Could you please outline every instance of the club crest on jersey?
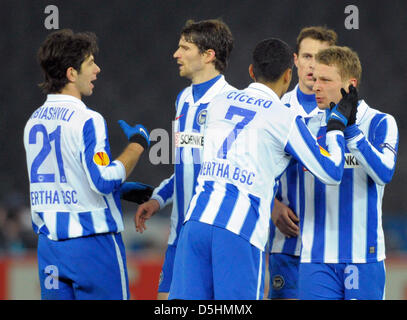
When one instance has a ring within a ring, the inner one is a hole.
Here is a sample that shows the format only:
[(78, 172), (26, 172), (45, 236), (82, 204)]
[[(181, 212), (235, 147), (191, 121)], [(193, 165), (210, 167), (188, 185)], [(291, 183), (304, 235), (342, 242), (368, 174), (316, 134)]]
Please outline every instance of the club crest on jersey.
[(280, 275), (277, 275), (273, 277), (273, 283), (272, 281), (273, 287), (273, 289), (278, 290), (279, 290), (284, 287), (285, 282), (284, 277)]
[(203, 125), (205, 123), (207, 114), (207, 110), (205, 108), (204, 110), (200, 111), (198, 115), (197, 116), (196, 120), (199, 125)]
[(104, 152), (98, 152), (94, 154), (93, 159), (94, 163), (101, 166), (106, 166), (110, 164), (110, 160), (108, 154)]

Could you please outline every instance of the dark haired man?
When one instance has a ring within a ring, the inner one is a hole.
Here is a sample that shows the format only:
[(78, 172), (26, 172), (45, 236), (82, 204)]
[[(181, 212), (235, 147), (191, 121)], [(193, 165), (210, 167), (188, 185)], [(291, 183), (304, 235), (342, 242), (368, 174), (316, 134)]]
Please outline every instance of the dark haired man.
[(130, 143), (116, 160), (112, 162), (105, 121), (102, 115), (88, 108), (82, 101), (82, 97), (91, 95), (100, 69), (95, 62), (95, 56), (98, 50), (96, 36), (92, 33), (73, 33), (69, 28), (51, 33), (42, 44), (38, 52), (38, 59), (44, 74), (45, 80), (40, 86), (47, 95), (47, 99), (42, 106), (35, 110), (25, 126), (24, 139), (29, 177), (32, 220), (34, 231), (39, 234), (38, 245), (38, 265), (42, 299), (129, 299), (125, 251), (120, 232), (124, 230), (120, 202), (120, 187), (136, 165), (142, 152), (149, 147), (149, 138), (147, 130), (142, 125), (132, 126), (121, 120), (120, 124)]
[[(296, 162), (292, 163), (280, 178), (274, 208), (272, 214), (272, 222), (270, 226), (270, 250), (269, 263), (270, 281), (268, 298), (275, 299), (298, 299), (298, 278), (300, 259), (301, 240), (299, 236), (298, 216), (299, 210), (298, 178)], [(315, 64), (315, 57), (319, 50), (324, 49), (337, 43), (337, 32), (322, 26), (303, 27), (296, 39), (296, 51), (294, 55), (294, 62), (297, 68), (298, 82), (294, 89), (286, 93), (281, 100), (299, 115), (310, 118), (322, 110), (318, 109), (313, 88), (314, 83), (313, 76)]]
[(169, 299), (243, 299), (248, 300), (263, 299), (264, 252), (268, 237), (270, 210), (275, 194), (275, 181), (286, 169), (292, 157), (304, 164), (310, 171), (328, 184), (338, 184), (342, 177), (344, 161), (344, 149), (343, 124), (351, 112), (351, 107), (334, 109), (329, 125), (328, 152), (321, 149), (301, 118), (280, 102), (280, 98), (288, 89), (292, 76), (293, 55), (287, 44), (277, 39), (268, 39), (260, 42), (253, 51), (253, 62), (249, 67), (249, 74), (255, 82), (243, 90), (233, 90), (219, 95), (209, 103), (204, 137), (205, 141), (202, 163), (195, 193), (188, 208), (175, 257), (173, 280), (170, 290)]
[(175, 141), (182, 141), (176, 147), (174, 175), (165, 180), (154, 190), (153, 195), (149, 201), (139, 206), (135, 216), (136, 229), (142, 233), (145, 228), (145, 221), (162, 208), (172, 203), (171, 227), (165, 259), (160, 278), (158, 292), (158, 299), (167, 299), (173, 275), (173, 264), (180, 230), (190, 201), (194, 192), (196, 181), (200, 168), (204, 125), (207, 114), (207, 105), (217, 94), (234, 89), (225, 80), (223, 74), (227, 66), (228, 60), (233, 47), (233, 37), (227, 25), (219, 20), (213, 19), (196, 22), (188, 20), (182, 30), (178, 46), (173, 56), (177, 60), (180, 76), (190, 79), (192, 84), (179, 93), (176, 102), (175, 135), (182, 138)]

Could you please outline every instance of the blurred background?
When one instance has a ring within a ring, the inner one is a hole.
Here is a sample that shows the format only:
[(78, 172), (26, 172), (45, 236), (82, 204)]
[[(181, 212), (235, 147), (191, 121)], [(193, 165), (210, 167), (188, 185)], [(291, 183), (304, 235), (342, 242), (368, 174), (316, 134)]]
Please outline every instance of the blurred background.
[[(177, 47), (180, 31), (187, 19), (201, 20), (220, 17), (228, 24), (235, 38), (235, 45), (225, 77), (236, 88), (243, 88), (251, 82), (247, 71), (254, 45), (264, 38), (273, 37), (281, 38), (294, 47), (297, 35), (302, 27), (313, 25), (325, 25), (337, 31), (340, 45), (346, 45), (357, 51), (361, 59), (363, 71), (360, 94), (370, 106), (393, 115), (398, 123), (400, 141), (396, 171), (392, 182), (386, 186), (383, 208), (383, 223), (385, 231), (387, 256), (387, 277), (386, 298), (391, 299), (407, 299), (407, 194), (406, 190), (407, 168), (406, 142), (407, 92), (407, 2), (403, 0), (379, 1), (268, 0), (248, 1), (207, 0), (203, 1), (185, 0), (82, 1), (78, 0), (64, 1), (1, 0), (0, 63), (3, 76), (0, 82), (0, 299), (39, 299), (39, 286), (36, 265), (36, 247), (37, 237), (32, 230), (29, 208), (29, 188), (23, 141), (23, 129), (32, 112), (43, 103), (45, 97), (37, 86), (43, 80), (36, 59), (36, 53), (42, 41), (52, 30), (48, 30), (46, 20), (50, 13), (44, 10), (50, 4), (58, 9), (58, 29), (70, 28), (76, 31), (94, 31), (98, 37), (100, 51), (95, 61), (101, 68), (93, 95), (84, 99), (85, 104), (103, 114), (107, 122), (112, 153), (115, 158), (128, 143), (116, 120), (123, 119), (131, 123), (142, 123), (151, 131), (160, 128), (171, 134), (171, 123), (175, 114), (174, 102), (179, 91), (189, 84), (188, 80), (179, 77), (178, 68), (172, 56)], [(136, 233), (132, 220), (137, 206), (124, 201), (125, 230), (123, 235), (127, 251), (132, 299), (154, 299), (169, 230), (170, 206), (158, 214), (148, 223), (148, 230), (141, 235)], [(173, 167), (170, 163), (160, 164), (152, 163), (146, 153), (128, 180), (147, 183), (155, 186), (172, 174)], [(358, 8), (358, 29), (348, 29), (345, 20), (351, 13), (344, 13), (349, 4)], [(295, 75), (290, 88), (298, 82)]]

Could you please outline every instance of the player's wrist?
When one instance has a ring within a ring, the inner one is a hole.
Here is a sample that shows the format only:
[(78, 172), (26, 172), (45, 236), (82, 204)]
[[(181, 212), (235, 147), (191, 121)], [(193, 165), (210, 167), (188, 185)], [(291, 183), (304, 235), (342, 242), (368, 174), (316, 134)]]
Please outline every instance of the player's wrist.
[(134, 153), (141, 154), (145, 149), (140, 143), (136, 142), (130, 142), (128, 145), (127, 149)]
[(355, 137), (361, 132), (357, 125), (355, 124), (353, 124), (345, 128), (344, 132), (344, 136), (346, 140), (351, 139)]
[(150, 201), (155, 200), (157, 203), (158, 208), (157, 211), (161, 210), (164, 206), (164, 201), (161, 197), (156, 194), (151, 196)]
[(142, 136), (137, 134), (137, 135), (132, 136), (129, 140), (130, 144), (136, 144), (140, 145), (143, 149), (143, 151), (149, 148), (148, 143), (146, 139)]
[(327, 132), (335, 130), (339, 130), (343, 132), (345, 129), (345, 125), (342, 121), (334, 119), (330, 119), (328, 122), (327, 127)]

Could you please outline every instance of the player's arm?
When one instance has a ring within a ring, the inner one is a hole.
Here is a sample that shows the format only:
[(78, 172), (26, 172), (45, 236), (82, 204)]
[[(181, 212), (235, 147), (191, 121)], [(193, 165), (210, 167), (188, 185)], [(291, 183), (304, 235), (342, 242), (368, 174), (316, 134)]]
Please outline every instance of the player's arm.
[(153, 195), (151, 196), (150, 200), (144, 203), (139, 206), (134, 217), (134, 221), (135, 225), (137, 231), (141, 233), (148, 228), (146, 226), (146, 221), (152, 217), (156, 213), (167, 205), (173, 201), (174, 189), (174, 173), (171, 177), (163, 181), (158, 187), (154, 189)]
[(271, 218), (275, 226), (279, 229), (281, 233), (288, 237), (294, 237), (299, 235), (299, 228), (297, 224), (299, 221), (298, 217), (295, 214), (287, 205), (277, 199), (274, 200), (274, 204), (271, 216)]
[(337, 105), (331, 102), (331, 109), (327, 117), (327, 124), (326, 143), (328, 148), (328, 152), (318, 145), (315, 137), (307, 128), (302, 118), (297, 117), (292, 127), (286, 147), (286, 151), (299, 161), (320, 180), (326, 184), (339, 184), (342, 178), (344, 167), (344, 158), (345, 142), (343, 132), (347, 126), (351, 126), (355, 123), (358, 101), (358, 96), (356, 88), (350, 85), (348, 94), (343, 88), (341, 90), (342, 98)]
[(378, 114), (377, 121), (373, 121), (369, 133), (369, 141), (364, 134), (359, 129), (356, 125), (350, 127), (345, 130), (345, 136), (348, 149), (362, 166), (366, 172), (377, 184), (382, 185), (390, 182), (393, 176), (397, 157), (398, 143), (399, 139), (397, 125), (395, 120), (392, 116), (384, 114)]
[[(132, 141), (117, 159), (111, 162), (109, 158), (109, 149), (106, 125), (104, 120), (99, 114), (87, 120), (84, 125), (82, 134), (83, 138), (83, 145), (82, 160), (91, 188), (96, 192), (103, 194), (108, 194), (119, 189), (121, 185), (131, 171), (136, 165), (141, 154), (148, 145), (149, 141), (147, 131), (147, 136), (137, 137), (137, 141)], [(138, 130), (132, 131), (132, 135), (139, 135)]]
[[(279, 230), (282, 233), (287, 237), (296, 237), (299, 233), (299, 229), (298, 225), (299, 220), (297, 216), (291, 208), (282, 202), (282, 179), (283, 177), (287, 178), (287, 170), (277, 182), (278, 187), (276, 191), (271, 217), (273, 223)], [(297, 160), (292, 159), (287, 169), (292, 165), (297, 171)]]
[(285, 147), (285, 151), (304, 166), (322, 182), (329, 185), (335, 185), (339, 184), (342, 178), (344, 166), (344, 154), (345, 142), (342, 130), (332, 130), (326, 133), (326, 140), (328, 151), (323, 149), (317, 142), (316, 138), (309, 130), (302, 117), (298, 116), (294, 122)]
[(170, 177), (162, 181), (159, 186), (154, 189), (151, 199), (157, 200), (159, 204), (159, 208), (162, 209), (173, 202), (174, 190), (174, 175), (173, 173)]

